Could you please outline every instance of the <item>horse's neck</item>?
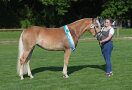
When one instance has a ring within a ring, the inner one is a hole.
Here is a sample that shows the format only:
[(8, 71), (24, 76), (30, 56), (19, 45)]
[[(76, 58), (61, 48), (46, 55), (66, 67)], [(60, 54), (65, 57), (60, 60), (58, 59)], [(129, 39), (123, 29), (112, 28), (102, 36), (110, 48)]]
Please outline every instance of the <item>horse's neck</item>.
[(80, 22), (75, 23), (68, 25), (70, 31), (75, 43), (76, 46), (80, 37), (86, 30), (85, 30), (88, 24), (89, 23), (85, 23), (80, 21)]
[(85, 23), (84, 25), (84, 22), (79, 22), (77, 23), (69, 25), (71, 26), (69, 27), (71, 32), (75, 34), (75, 36), (79, 39), (80, 36), (86, 31), (86, 27), (89, 25)]

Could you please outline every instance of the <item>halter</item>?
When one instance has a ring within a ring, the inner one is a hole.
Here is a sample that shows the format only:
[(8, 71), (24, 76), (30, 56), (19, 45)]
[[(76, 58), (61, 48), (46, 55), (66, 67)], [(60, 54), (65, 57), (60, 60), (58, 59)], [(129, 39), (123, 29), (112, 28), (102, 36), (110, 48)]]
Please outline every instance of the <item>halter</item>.
[(95, 37), (96, 37), (98, 33), (96, 29), (96, 27), (97, 27), (99, 26), (95, 26), (94, 23), (94, 18), (92, 18), (92, 21), (91, 28), (94, 28), (95, 32), (94, 38)]

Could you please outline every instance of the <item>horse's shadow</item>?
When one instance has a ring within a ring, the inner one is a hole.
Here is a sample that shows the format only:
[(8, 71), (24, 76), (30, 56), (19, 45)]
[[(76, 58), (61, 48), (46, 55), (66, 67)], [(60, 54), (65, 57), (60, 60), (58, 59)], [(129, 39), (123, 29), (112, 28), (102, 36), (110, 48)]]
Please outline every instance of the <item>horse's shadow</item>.
[[(100, 69), (104, 71), (105, 71), (105, 67), (106, 69), (105, 65), (106, 67), (105, 63), (104, 65), (85, 65), (73, 66), (69, 66), (68, 69), (68, 73), (69, 75), (75, 72), (85, 68), (95, 68)], [(32, 74), (35, 75), (37, 73), (43, 72), (44, 71), (48, 71), (46, 70), (51, 71), (56, 71), (54, 72), (58, 71), (62, 71), (63, 67), (49, 66), (51, 67), (40, 67), (32, 70)]]

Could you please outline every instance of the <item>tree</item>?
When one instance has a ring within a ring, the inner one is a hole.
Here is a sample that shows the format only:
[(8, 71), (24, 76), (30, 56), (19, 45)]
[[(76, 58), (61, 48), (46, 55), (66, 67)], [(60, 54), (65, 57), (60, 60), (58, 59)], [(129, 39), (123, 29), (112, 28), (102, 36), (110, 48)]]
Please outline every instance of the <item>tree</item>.
[(76, 2), (71, 3), (71, 5), (69, 9), (68, 10), (68, 11), (65, 15), (66, 18), (68, 18), (64, 21), (67, 23), (69, 23), (79, 19), (86, 18), (94, 18), (100, 15), (102, 10), (102, 7), (101, 7), (104, 2), (102, 1), (104, 0), (79, 0)]
[(0, 0), (0, 7), (1, 5), (0, 12), (0, 28), (26, 28), (35, 25), (40, 26), (44, 26), (49, 27), (52, 25), (54, 25), (56, 27), (64, 25), (72, 22), (79, 19), (92, 17), (96, 17), (100, 15), (104, 18), (112, 17), (113, 18), (116, 20), (120, 21), (124, 21), (128, 19), (131, 19), (132, 17), (131, 12), (132, 14), (132, 0)]
[[(14, 2), (10, 3), (10, 0), (0, 0), (0, 28), (8, 28), (6, 27), (10, 28), (15, 27), (19, 27), (18, 22), (19, 24), (19, 20), (16, 12), (15, 14), (16, 11), (16, 8), (14, 7), (13, 6), (14, 3), (12, 3)], [(13, 0), (15, 1), (17, 0)]]
[(20, 27), (25, 28), (29, 27), (33, 25), (41, 25), (50, 27), (48, 26), (52, 25), (60, 25), (63, 21), (63, 17), (70, 7), (71, 2), (74, 2), (78, 0), (1, 0), (0, 3), (1, 6), (0, 11), (0, 27), (3, 28), (7, 28)]
[(40, 0), (41, 3), (42, 1), (43, 7), (43, 11), (42, 9), (41, 14), (44, 20), (47, 21), (50, 21), (50, 23), (48, 22), (46, 24), (46, 26), (54, 25), (58, 24), (59, 25), (63, 23), (64, 17), (62, 16), (66, 15), (64, 14), (68, 12), (68, 7), (69, 9), (72, 2), (76, 2), (78, 0)]
[(105, 2), (103, 6), (102, 4), (103, 9), (104, 9), (101, 14), (102, 17), (107, 18), (111, 17), (116, 20), (117, 20), (121, 23), (123, 21), (127, 21), (125, 20), (130, 19), (131, 14), (130, 13), (132, 9), (132, 0), (105, 0)]

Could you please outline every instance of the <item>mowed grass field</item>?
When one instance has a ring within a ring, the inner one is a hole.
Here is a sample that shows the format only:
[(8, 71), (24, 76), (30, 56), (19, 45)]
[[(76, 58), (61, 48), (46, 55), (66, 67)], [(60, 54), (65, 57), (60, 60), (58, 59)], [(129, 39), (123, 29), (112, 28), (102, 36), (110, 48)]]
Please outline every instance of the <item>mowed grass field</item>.
[[(117, 38), (113, 37), (114, 48), (113, 50), (111, 59), (112, 67), (114, 75), (109, 77), (104, 76), (105, 70), (105, 61), (101, 53), (100, 47), (99, 46), (97, 40), (93, 39), (90, 39), (80, 40), (76, 49), (72, 54), (70, 58), (68, 69), (68, 72), (70, 77), (67, 79), (63, 78), (62, 73), (64, 52), (58, 51), (47, 51), (42, 49), (38, 47), (35, 48), (32, 56), (31, 59), (30, 65), (34, 79), (30, 79), (27, 75), (24, 75), (25, 78), (22, 82), (16, 72), (17, 59), (18, 47), (18, 41), (21, 31), (16, 31), (14, 32), (0, 32), (0, 90), (132, 90), (132, 39)], [(130, 30), (129, 29), (129, 33), (124, 31), (122, 31), (126, 33), (125, 34), (121, 34), (121, 36), (132, 36), (132, 34)], [(86, 34), (83, 35), (87, 35), (87, 32)]]

